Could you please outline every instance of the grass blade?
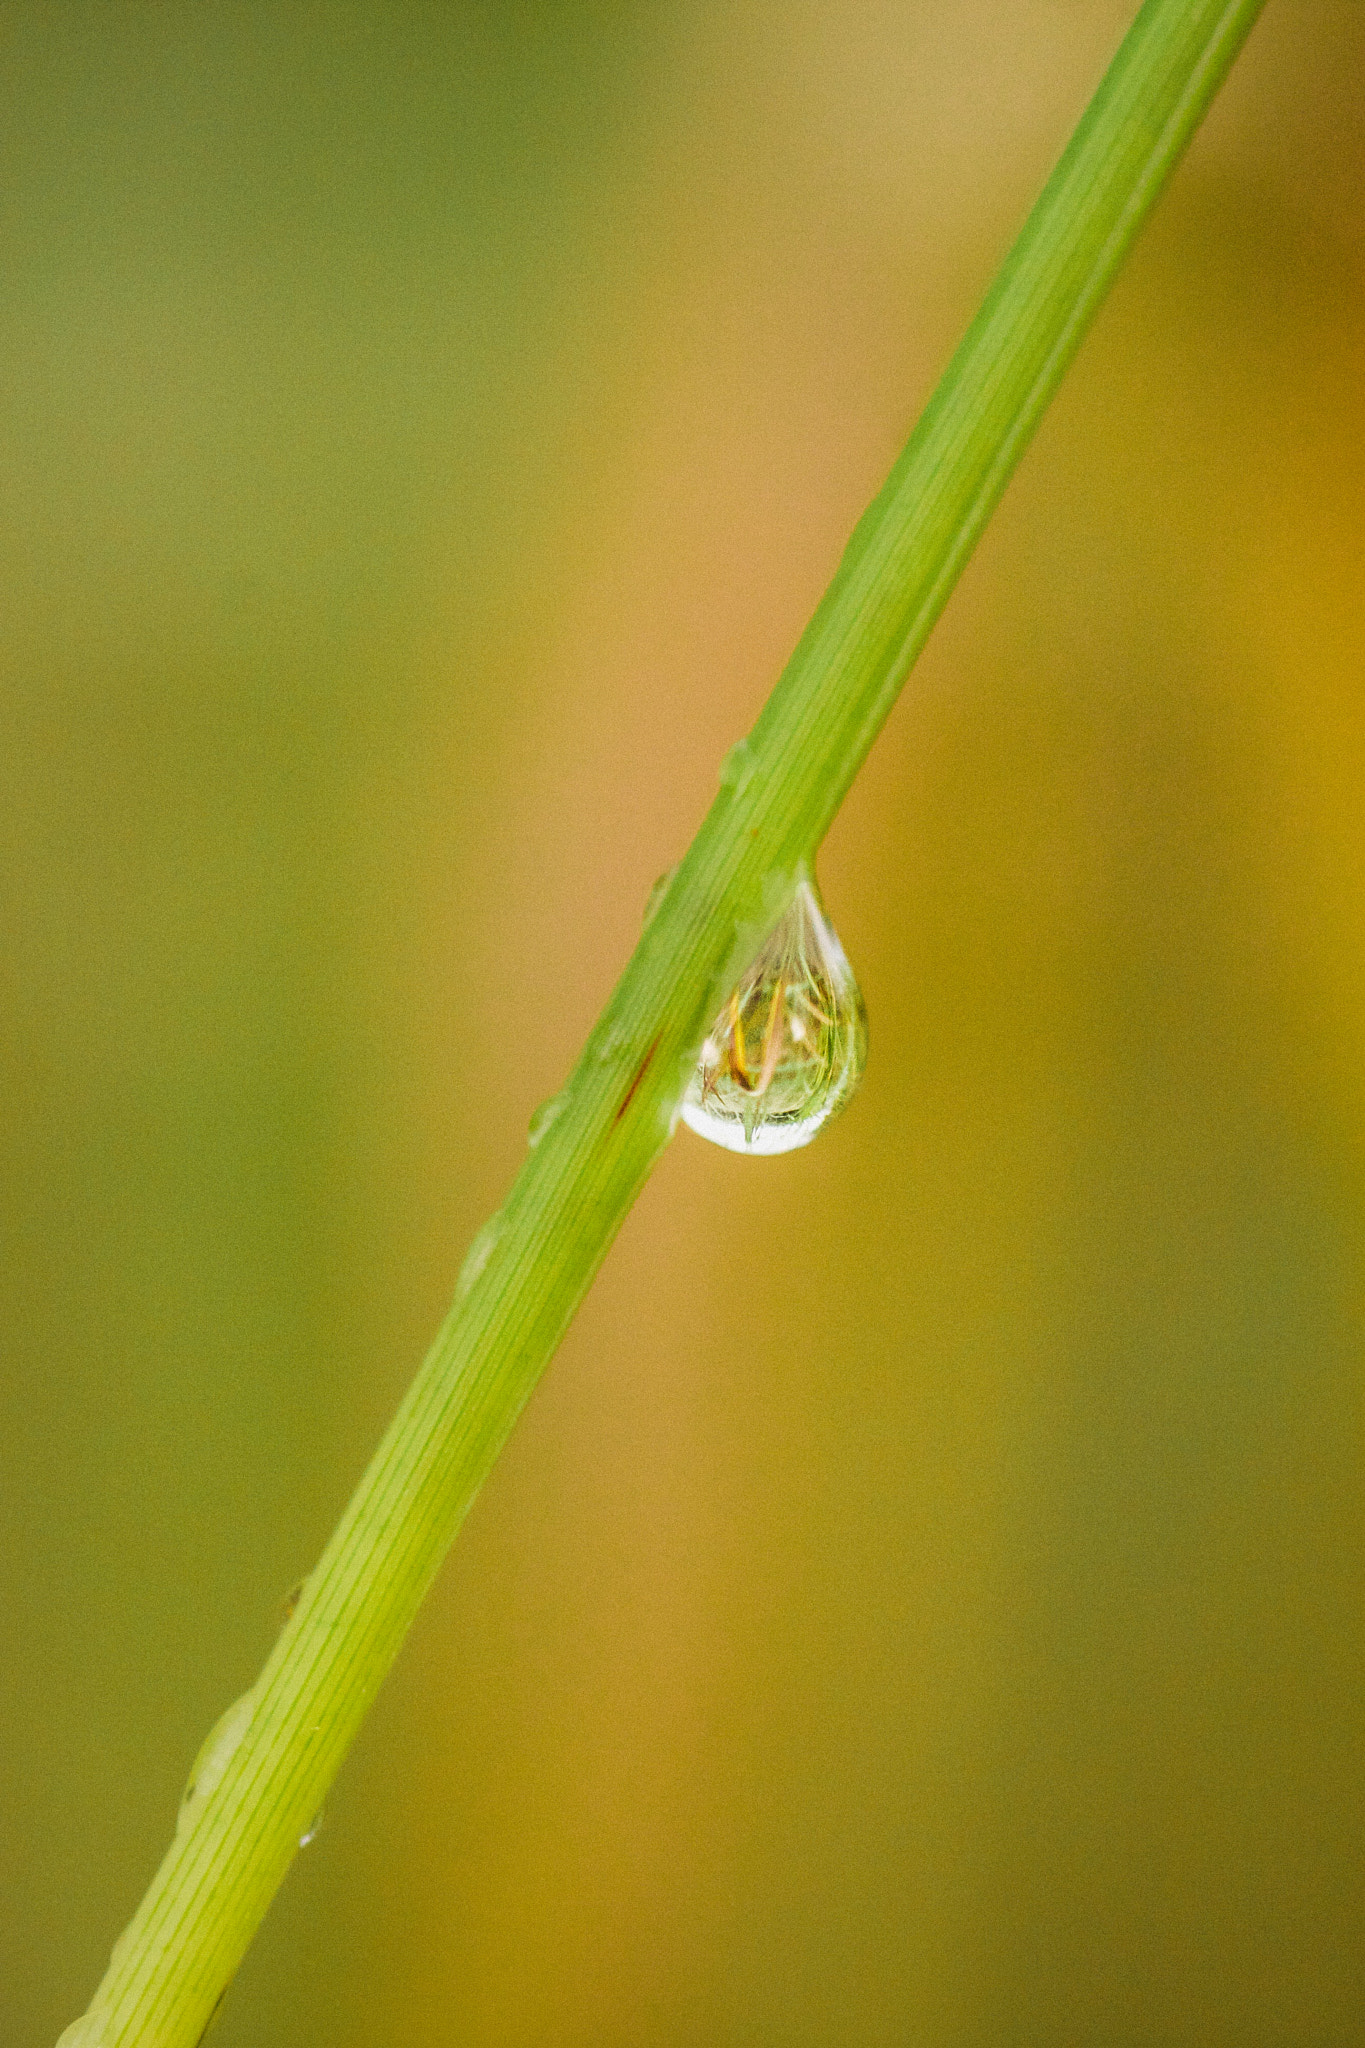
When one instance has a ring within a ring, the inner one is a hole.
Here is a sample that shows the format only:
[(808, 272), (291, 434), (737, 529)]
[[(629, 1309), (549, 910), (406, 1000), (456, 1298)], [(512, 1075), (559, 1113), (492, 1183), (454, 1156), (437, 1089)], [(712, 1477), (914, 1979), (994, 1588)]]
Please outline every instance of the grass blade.
[(239, 1735), (168, 1852), (87, 2013), (63, 2038), (70, 2048), (195, 2048), (315, 1815), (453, 1537), (671, 1131), (704, 1027), (782, 909), (862, 762), (1102, 297), (1259, 12), (1263, 0), (1147, 0), (885, 486), (857, 527), (837, 573), (753, 731), (728, 757), (717, 798), (665, 892), (504, 1206), (471, 1247), (453, 1307), (233, 1728)]

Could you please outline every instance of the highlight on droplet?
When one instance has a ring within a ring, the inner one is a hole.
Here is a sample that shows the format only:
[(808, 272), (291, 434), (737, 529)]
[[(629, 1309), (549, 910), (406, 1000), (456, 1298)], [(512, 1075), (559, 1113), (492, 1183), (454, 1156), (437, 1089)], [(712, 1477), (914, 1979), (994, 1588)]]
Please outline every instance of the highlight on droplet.
[(809, 872), (800, 878), (789, 907), (712, 1023), (682, 1104), (681, 1117), (698, 1136), (749, 1156), (772, 1156), (805, 1146), (847, 1104), (857, 1087), (866, 1060), (867, 1028), (863, 997)]

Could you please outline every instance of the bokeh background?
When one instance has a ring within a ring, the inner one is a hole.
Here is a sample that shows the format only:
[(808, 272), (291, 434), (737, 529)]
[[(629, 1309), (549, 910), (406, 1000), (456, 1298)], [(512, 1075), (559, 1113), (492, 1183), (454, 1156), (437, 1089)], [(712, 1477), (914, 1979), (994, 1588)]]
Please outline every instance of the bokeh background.
[[(1362, 1326), (1365, 1321), (1365, 114), (1365, 12), (1352, 0), (1275, 0), (1096, 326), (822, 854), (825, 893), (868, 996), (873, 1050), (861, 1098), (806, 1154), (750, 1163), (678, 1134), (494, 1476), (218, 2021), (215, 2048), (968, 2048), (968, 2044), (1350, 2044), (1365, 2039)], [(0, 2041), (41, 2048), (82, 2008), (165, 1845), (202, 1734), (253, 1674), (446, 1306), (465, 1246), (517, 1170), (531, 1107), (557, 1087), (632, 945), (650, 883), (679, 854), (1125, 26), (1127, 0), (714, 0), (112, 7), (19, 2), (0, 24), (3, 1294)]]

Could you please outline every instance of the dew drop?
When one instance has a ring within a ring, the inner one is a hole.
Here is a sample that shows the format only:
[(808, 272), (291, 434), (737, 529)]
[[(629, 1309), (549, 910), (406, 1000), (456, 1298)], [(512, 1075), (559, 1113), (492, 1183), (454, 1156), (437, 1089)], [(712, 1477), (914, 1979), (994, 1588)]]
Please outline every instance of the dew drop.
[(299, 1837), (298, 1846), (301, 1850), (310, 1845), (317, 1837), (324, 1824), (325, 1816), (325, 1808), (319, 1808), (312, 1821)]
[(600, 1065), (608, 1065), (619, 1059), (621, 1055), (631, 1045), (631, 1034), (620, 1025), (612, 1025), (597, 1041), (593, 1049), (593, 1060)]
[(466, 1297), (486, 1267), (503, 1228), (502, 1211), (496, 1211), (481, 1227), (471, 1242), (456, 1283), (455, 1298), (458, 1303)]
[(59, 2038), (55, 2048), (104, 2048), (106, 2036), (102, 2015), (92, 2011), (71, 2023)]
[(642, 928), (647, 928), (652, 921), (666, 892), (669, 885), (677, 871), (677, 864), (676, 864), (657, 877), (649, 892), (644, 909)]
[(720, 787), (735, 796), (742, 794), (752, 777), (755, 766), (753, 751), (747, 736), (735, 743), (724, 756), (719, 773)]
[(527, 1141), (530, 1150), (536, 1148), (568, 1104), (569, 1092), (565, 1090), (541, 1102), (533, 1112), (529, 1122)]
[(213, 1726), (196, 1756), (182, 1797), (177, 1819), (176, 1834), (183, 1834), (193, 1823), (210, 1795), (220, 1782), (250, 1723), (255, 1705), (255, 1691), (253, 1687), (232, 1703)]
[(695, 1133), (728, 1149), (753, 1156), (775, 1155), (802, 1147), (848, 1102), (859, 1083), (866, 1055), (867, 1027), (862, 997), (840, 942), (826, 915), (813, 877), (805, 872), (784, 915), (712, 1023), (682, 1104), (681, 1117)]

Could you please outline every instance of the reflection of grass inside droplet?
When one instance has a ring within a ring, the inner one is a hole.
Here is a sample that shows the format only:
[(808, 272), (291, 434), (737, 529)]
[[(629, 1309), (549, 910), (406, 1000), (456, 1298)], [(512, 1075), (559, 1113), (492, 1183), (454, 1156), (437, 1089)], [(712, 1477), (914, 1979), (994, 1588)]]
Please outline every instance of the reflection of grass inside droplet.
[(761, 1131), (769, 1133), (763, 1152), (786, 1150), (808, 1142), (851, 1097), (861, 1073), (866, 1039), (862, 998), (812, 882), (802, 879), (785, 914), (715, 1020), (707, 1036), (683, 1112), (691, 1128), (725, 1146), (752, 1149)]

